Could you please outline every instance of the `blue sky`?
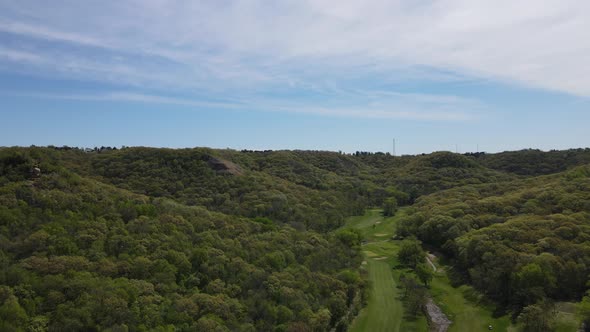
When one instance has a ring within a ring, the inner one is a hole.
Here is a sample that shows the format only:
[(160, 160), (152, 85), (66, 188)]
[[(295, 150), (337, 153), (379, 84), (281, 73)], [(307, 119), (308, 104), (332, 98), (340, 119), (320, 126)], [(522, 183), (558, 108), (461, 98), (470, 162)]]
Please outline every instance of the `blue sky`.
[(25, 145), (116, 146), (209, 147), (243, 149), (311, 149), (353, 151), (391, 151), (392, 139), (396, 137), (398, 153), (411, 154), (441, 150), (480, 151), (491, 152), (526, 148), (559, 149), (590, 146), (590, 37), (590, 3), (586, 1), (469, 1), (465, 0), (383, 1), (318, 0), (260, 1), (51, 1), (0, 1), (0, 146)]

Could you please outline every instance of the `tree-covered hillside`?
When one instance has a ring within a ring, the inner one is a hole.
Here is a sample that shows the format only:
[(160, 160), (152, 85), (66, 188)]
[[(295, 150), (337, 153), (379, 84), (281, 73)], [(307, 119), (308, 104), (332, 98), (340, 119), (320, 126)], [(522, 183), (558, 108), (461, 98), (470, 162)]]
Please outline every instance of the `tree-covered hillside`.
[(418, 197), (446, 189), (461, 186), (485, 183), (495, 183), (514, 179), (513, 175), (504, 173), (489, 169), (479, 164), (474, 160), (465, 156), (448, 152), (436, 152), (432, 154), (419, 156), (413, 158), (406, 164), (401, 167), (397, 167), (386, 169), (383, 175), (386, 181), (408, 194), (412, 202)]
[(517, 151), (512, 151), (494, 154), (477, 153), (468, 155), (474, 157), (481, 164), (492, 169), (527, 176), (545, 175), (564, 171), (568, 169), (576, 166), (590, 163), (590, 148), (584, 149), (573, 149), (561, 151), (557, 150), (553, 150), (548, 152), (532, 149)]
[(363, 304), (365, 283), (360, 271), (362, 237), (358, 231), (340, 229), (346, 217), (363, 214), (368, 207), (384, 208), (384, 215), (394, 215), (398, 206), (410, 206), (398, 225), (398, 235), (418, 237), (427, 245), (445, 253), (452, 262), (455, 282), (469, 282), (503, 307), (516, 313), (547, 298), (557, 300), (580, 300), (584, 294), (590, 270), (590, 150), (540, 152), (531, 150), (493, 154), (459, 154), (440, 152), (427, 155), (394, 157), (380, 152), (347, 154), (319, 151), (241, 151), (208, 149), (104, 148), (91, 150), (29, 147), (0, 149), (0, 331), (301, 331), (344, 331)]
[(548, 298), (555, 300), (579, 300), (584, 293), (590, 271), (590, 166), (581, 166), (562, 173), (507, 182), (461, 187), (436, 193), (419, 199), (412, 209), (413, 213), (398, 226), (398, 233), (404, 236), (415, 235), (425, 242), (442, 250), (454, 260), (458, 278), (463, 278), (500, 303), (515, 311)]
[(227, 150), (195, 149), (178, 150), (143, 148), (130, 148), (122, 150), (90, 154), (72, 151), (70, 156), (79, 162), (73, 166), (82, 174), (113, 185), (152, 197), (167, 197), (188, 205), (197, 205), (228, 214), (252, 217), (268, 217), (275, 221), (286, 222), (298, 229), (307, 228), (325, 232), (341, 225), (345, 216), (360, 214), (369, 203), (372, 188), (367, 167), (349, 157), (329, 152), (298, 152), (294, 151), (260, 152), (239, 152)]
[[(313, 231), (297, 230), (286, 224), (261, 216), (252, 218), (209, 211), (203, 206), (186, 206), (184, 198), (176, 201), (155, 194), (162, 176), (151, 173), (156, 184), (142, 195), (74, 173), (66, 166), (84, 156), (61, 158), (62, 151), (7, 149), (0, 152), (0, 331), (75, 331), (112, 330), (210, 331), (327, 330), (334, 327), (344, 330), (360, 303), (362, 282), (358, 274), (360, 237), (354, 232), (321, 234)], [(127, 184), (120, 187), (140, 190), (132, 173), (149, 171), (149, 167), (137, 169), (129, 160)], [(163, 172), (166, 150), (163, 156), (157, 169)], [(37, 166), (42, 171), (38, 177), (30, 171)], [(228, 177), (207, 172), (204, 176), (223, 178)], [(197, 183), (185, 182), (197, 189)], [(146, 158), (147, 165), (156, 166)], [(100, 160), (90, 167), (98, 167)]]

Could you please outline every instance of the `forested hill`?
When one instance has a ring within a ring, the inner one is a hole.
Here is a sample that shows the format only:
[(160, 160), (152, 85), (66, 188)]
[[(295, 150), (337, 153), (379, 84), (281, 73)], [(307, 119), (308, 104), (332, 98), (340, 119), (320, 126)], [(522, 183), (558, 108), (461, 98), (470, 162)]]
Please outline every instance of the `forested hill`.
[[(362, 281), (358, 273), (361, 257), (359, 250), (360, 238), (355, 232), (321, 233), (305, 229), (304, 220), (318, 220), (323, 226), (337, 207), (329, 206), (328, 192), (324, 193), (277, 178), (243, 170), (243, 174), (228, 174), (215, 163), (210, 163), (210, 155), (204, 151), (176, 151), (135, 149), (112, 153), (113, 161), (77, 151), (35, 149), (5, 149), (0, 152), (0, 331), (249, 331), (345, 329), (361, 302)], [(236, 188), (228, 197), (238, 203), (239, 196), (255, 195), (256, 203), (265, 206), (233, 211), (231, 215), (207, 210), (206, 205), (222, 210), (225, 201), (215, 201), (230, 188)], [(310, 214), (299, 220), (285, 214), (291, 203), (303, 206), (299, 212)], [(208, 195), (212, 196), (213, 202), (205, 201)], [(290, 224), (301, 226), (297, 231)]]
[(590, 163), (590, 149), (553, 150), (548, 152), (544, 152), (539, 150), (529, 149), (528, 150), (514, 151), (493, 154), (477, 153), (468, 155), (474, 157), (477, 162), (492, 169), (522, 175), (531, 176), (551, 174), (564, 171), (573, 167)]
[(561, 300), (578, 299), (585, 291), (590, 271), (590, 166), (580, 166), (564, 173), (509, 182), (462, 187), (440, 192), (419, 199), (413, 208), (411, 216), (403, 221), (398, 230), (399, 235), (416, 235), (425, 242), (439, 248), (456, 261), (457, 272), (494, 299), (518, 308), (534, 303), (546, 297)]
[[(345, 330), (363, 302), (364, 281), (359, 272), (361, 235), (353, 230), (339, 230), (347, 216), (362, 214), (367, 207), (385, 207), (386, 213), (394, 213), (397, 206), (412, 205), (410, 216), (402, 222), (399, 234), (415, 236), (447, 253), (455, 261), (457, 280), (472, 283), (494, 299), (517, 310), (542, 298), (578, 299), (583, 295), (590, 268), (590, 223), (589, 149), (545, 152), (530, 150), (493, 154), (459, 154), (440, 152), (427, 155), (395, 157), (380, 153), (347, 154), (317, 151), (240, 151), (207, 149), (105, 148), (90, 150), (33, 147), (29, 148), (0, 148), (0, 330), (5, 331), (179, 331), (306, 331)], [(564, 287), (555, 281), (566, 280)]]

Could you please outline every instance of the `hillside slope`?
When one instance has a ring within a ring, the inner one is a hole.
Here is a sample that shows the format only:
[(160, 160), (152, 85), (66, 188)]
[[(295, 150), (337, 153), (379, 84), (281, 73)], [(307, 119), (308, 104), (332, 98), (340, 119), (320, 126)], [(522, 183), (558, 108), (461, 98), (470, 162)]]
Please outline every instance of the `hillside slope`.
[[(266, 218), (248, 218), (207, 211), (204, 207), (188, 206), (168, 199), (141, 195), (76, 174), (41, 154), (32, 159), (31, 154), (12, 151), (4, 152), (0, 160), (0, 330), (96, 331), (100, 330), (161, 331), (255, 331), (293, 328), (323, 330), (348, 324), (348, 310), (354, 310), (362, 282), (356, 270), (360, 264), (359, 237), (354, 234), (319, 234), (312, 231), (298, 231), (287, 225), (277, 224)], [(38, 176), (28, 172), (37, 162), (42, 173)]]
[(548, 297), (557, 300), (577, 300), (584, 294), (590, 268), (590, 166), (580, 166), (567, 172), (515, 181), (456, 188), (421, 197), (413, 207), (413, 214), (401, 222), (397, 232), (403, 236), (416, 235), (426, 243), (438, 247), (453, 258), (460, 273), (470, 282), (491, 297), (504, 304), (520, 308)]
[(360, 215), (369, 207), (408, 205), (409, 215), (399, 222), (398, 235), (419, 237), (425, 243), (446, 253), (452, 260), (454, 281), (471, 283), (503, 307), (518, 313), (525, 306), (544, 300), (579, 300), (585, 292), (590, 266), (590, 166), (585, 166), (587, 150), (556, 152), (523, 151), (489, 155), (460, 155), (442, 151), (428, 155), (394, 157), (380, 153), (347, 154), (319, 151), (241, 151), (206, 149), (106, 148), (85, 152), (77, 148), (0, 148), (0, 330), (145, 331), (191, 330), (242, 331), (275, 330), (344, 330), (362, 303), (364, 283), (359, 273), (361, 234), (353, 230), (338, 230), (347, 216)]

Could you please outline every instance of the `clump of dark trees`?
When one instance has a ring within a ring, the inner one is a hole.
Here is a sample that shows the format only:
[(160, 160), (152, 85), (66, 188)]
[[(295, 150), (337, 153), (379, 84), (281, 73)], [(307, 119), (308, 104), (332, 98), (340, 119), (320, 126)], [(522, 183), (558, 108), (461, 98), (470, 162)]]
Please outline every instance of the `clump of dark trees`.
[(413, 273), (418, 279), (411, 274), (402, 273), (399, 278), (399, 286), (403, 289), (402, 298), (404, 302), (405, 309), (407, 314), (414, 317), (423, 311), (428, 297), (427, 289), (434, 275), (433, 270), (426, 263), (426, 254), (422, 247), (421, 242), (414, 238), (410, 237), (401, 243), (397, 258), (400, 264), (411, 269)]

